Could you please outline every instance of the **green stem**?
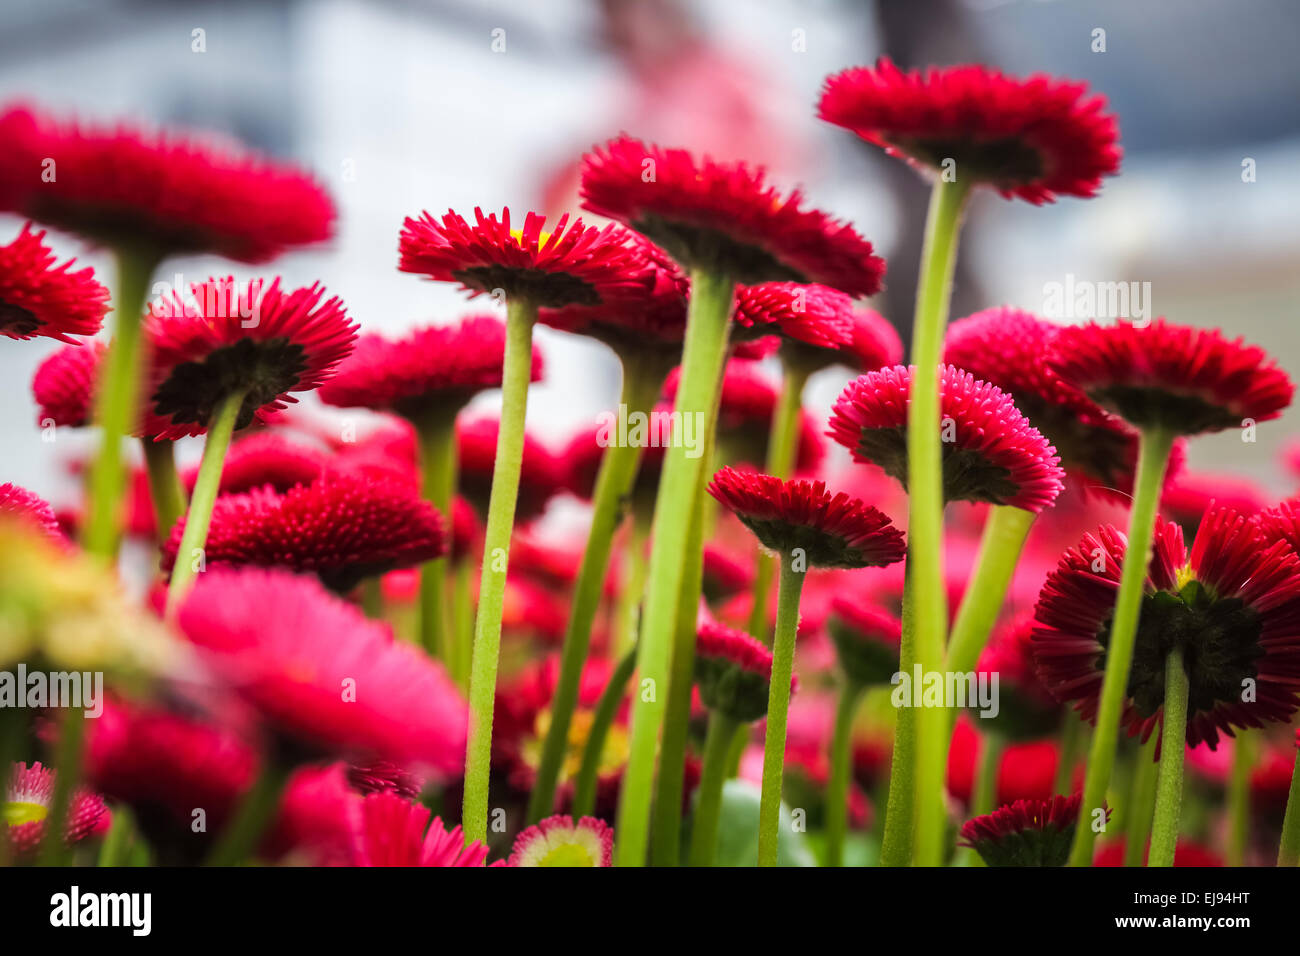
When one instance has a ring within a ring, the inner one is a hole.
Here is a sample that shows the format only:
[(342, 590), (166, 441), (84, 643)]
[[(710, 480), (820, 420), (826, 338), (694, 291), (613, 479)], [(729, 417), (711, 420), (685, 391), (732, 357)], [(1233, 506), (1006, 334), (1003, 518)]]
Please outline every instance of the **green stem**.
[(1086, 726), (1074, 710), (1070, 709), (1065, 713), (1060, 734), (1060, 756), (1053, 784), (1053, 794), (1070, 794), (1074, 769), (1086, 738)]
[(851, 763), (853, 718), (864, 687), (854, 681), (846, 680), (840, 691), (836, 710), (830, 757), (830, 776), (827, 791), (826, 849), (826, 867), (839, 867), (843, 865), (843, 850), (847, 829)]
[(606, 739), (624, 695), (627, 683), (636, 668), (636, 650), (634, 646), (628, 649), (617, 665), (598, 701), (589, 730), (579, 770), (575, 779), (575, 789), (572, 810), (573, 817), (577, 819), (594, 813), (599, 769)]
[(134, 822), (129, 808), (124, 803), (113, 806), (111, 827), (101, 846), (97, 861), (97, 867), (117, 867), (126, 865), (129, 855), (128, 851), (135, 839)]
[(1155, 754), (1158, 737), (1154, 733), (1137, 751), (1128, 804), (1125, 808), (1125, 840), (1124, 863), (1125, 867), (1139, 867), (1144, 864), (1155, 804), (1157, 769)]
[(153, 441), (145, 437), (141, 442), (143, 449), (156, 525), (156, 536), (159, 543), (164, 544), (168, 539), (175, 524), (185, 512), (188, 504), (184, 490), (175, 466), (173, 442), (168, 440)]
[(1249, 731), (1241, 731), (1237, 736), (1234, 746), (1232, 767), (1226, 797), (1226, 812), (1229, 822), (1229, 830), (1225, 865), (1232, 867), (1244, 866), (1249, 837), (1250, 821), (1250, 778), (1255, 756), (1255, 735)]
[(1297, 866), (1300, 862), (1300, 749), (1298, 749), (1282, 827), (1277, 866)]
[[(1147, 570), (1151, 554), (1154, 525), (1163, 479), (1174, 437), (1162, 428), (1141, 432), (1134, 496), (1129, 517), (1128, 548), (1123, 564), (1109, 641), (1107, 645), (1105, 671), (1085, 779), (1080, 819), (1089, 818), (1095, 810), (1103, 807), (1114, 764), (1120, 721), (1132, 659)], [(1076, 831), (1069, 861), (1070, 866), (1091, 865), (1096, 835), (1091, 827), (1079, 826)]]
[(269, 760), (240, 804), (233, 819), (229, 822), (210, 851), (204, 863), (205, 866), (238, 866), (253, 854), (266, 828), (273, 819), (292, 771), (290, 767), (274, 760)]
[(363, 611), (368, 618), (379, 620), (383, 618), (384, 612), (384, 604), (382, 576), (378, 575), (372, 575), (362, 580), (360, 585), (361, 595), (361, 604)]
[(639, 624), (640, 609), (648, 572), (647, 548), (652, 515), (634, 506), (630, 532), (624, 554), (625, 567), (615, 610), (615, 634), (611, 646), (611, 656), (619, 658), (635, 646)]
[(508, 561), (522, 461), (528, 391), (531, 375), (532, 336), (538, 307), (527, 299), (514, 298), (508, 302), (506, 346), (503, 367), (503, 402), (487, 519), (471, 665), (469, 694), (470, 718), (464, 789), (462, 823), (467, 842), (486, 842), (493, 713)]
[[(1005, 748), (1005, 740), (1000, 734), (989, 732), (984, 735), (975, 780), (972, 789), (972, 796), (970, 808), (970, 818), (986, 815), (997, 808), (997, 795), (998, 773)], [(981, 856), (973, 850), (963, 851), (970, 866), (980, 867), (985, 865)]]
[[(638, 644), (638, 672), (648, 691), (634, 697), (629, 756), (619, 800), (616, 854), (619, 866), (639, 866), (645, 863), (652, 787), (658, 741), (664, 713), (678, 599), (686, 563), (687, 540), (694, 514), (694, 491), (705, 463), (701, 456), (691, 457), (687, 448), (675, 446), (666, 449), (657, 495), (642, 630)], [(674, 409), (682, 415), (699, 415), (698, 421), (709, 421), (716, 407), (726, 349), (735, 285), (731, 278), (694, 268), (681, 375)]]
[(1161, 747), (1148, 867), (1173, 867), (1179, 825), (1182, 796), (1189, 686), (1181, 649), (1175, 646), (1166, 657), (1165, 678), (1165, 695)]
[[(943, 574), (943, 490), (940, 428), (939, 365), (948, 314), (961, 219), (969, 189), (965, 180), (950, 182), (935, 181), (927, 219), (913, 329), (912, 358), (915, 369), (910, 389), (907, 437), (909, 509), (909, 561), (915, 564), (909, 583), (916, 589), (915, 653), (923, 676), (943, 669), (948, 616)], [(944, 707), (919, 708), (916, 715), (915, 864), (932, 867), (941, 864), (947, 832), (944, 798), (949, 717)]]
[[(909, 865), (912, 856), (914, 825), (916, 732), (916, 709), (909, 702), (896, 709), (894, 734), (886, 811), (880, 861), (881, 866), (900, 867)], [(914, 590), (910, 583), (910, 559), (905, 571), (902, 613), (899, 673), (911, 681), (915, 660), (915, 635)]]
[(116, 555), (120, 530), (120, 511), (125, 482), (125, 470), (122, 454), (122, 440), (133, 428), (138, 419), (137, 411), (143, 367), (142, 319), (153, 273), (162, 256), (152, 252), (120, 248), (115, 250), (118, 267), (118, 290), (113, 312), (114, 329), (95, 397), (96, 418), (103, 430), (101, 447), (91, 467), (88, 512), (83, 542), (88, 552), (107, 560)]
[(85, 737), (85, 711), (79, 707), (66, 708), (60, 723), (60, 730), (57, 744), (54, 788), (46, 818), (46, 828), (41, 847), (39, 861), (40, 866), (62, 866), (69, 856), (65, 839), (65, 829), (73, 795), (80, 781)]
[(800, 598), (805, 572), (794, 569), (794, 558), (789, 552), (780, 555), (781, 567), (779, 580), (777, 619), (773, 643), (773, 658), (766, 728), (760, 802), (758, 845), (758, 866), (775, 866), (777, 861), (786, 733)]
[[(766, 473), (785, 480), (792, 476), (798, 453), (803, 392), (809, 375), (805, 366), (783, 359), (783, 387), (771, 421), (766, 458)], [(768, 600), (775, 572), (775, 559), (759, 549), (756, 559), (754, 583), (751, 590), (753, 601), (747, 628), (750, 634), (765, 642), (768, 634)]]
[(738, 725), (737, 721), (716, 709), (710, 713), (700, 779), (697, 787), (688, 860), (689, 865), (695, 867), (712, 866), (715, 858), (722, 799), (723, 786), (729, 775), (729, 753)]
[(224, 397), (218, 404), (210, 420), (203, 454), (182, 536), (173, 567), (167, 597), (166, 612), (168, 619), (173, 619), (182, 601), (192, 586), (199, 571), (198, 559), (206, 542), (213, 507), (218, 495), (225, 456), (246, 394), (244, 390), (238, 390)]
[[(527, 811), (529, 825), (553, 812), (555, 792), (568, 744), (569, 729), (589, 651), (592, 625), (601, 599), (614, 537), (624, 517), (624, 508), (638, 471), (644, 448), (637, 442), (619, 443), (617, 433), (604, 452), (593, 495), (593, 510), (587, 543), (571, 599), (570, 613), (560, 657), (560, 669), (550, 708), (551, 718)], [(626, 413), (648, 413), (654, 403), (662, 379), (657, 365), (652, 367), (630, 359), (623, 361), (624, 377), (620, 402)]]
[[(452, 534), (452, 501), (456, 479), (456, 447), (455, 424), (458, 407), (439, 406), (411, 419), (416, 429), (421, 463), (422, 495), (443, 517), (448, 536)], [(450, 612), (446, 578), (447, 560), (445, 556), (422, 564), (420, 571), (417, 623), (420, 643), (430, 655), (440, 657), (446, 664), (452, 651)]]

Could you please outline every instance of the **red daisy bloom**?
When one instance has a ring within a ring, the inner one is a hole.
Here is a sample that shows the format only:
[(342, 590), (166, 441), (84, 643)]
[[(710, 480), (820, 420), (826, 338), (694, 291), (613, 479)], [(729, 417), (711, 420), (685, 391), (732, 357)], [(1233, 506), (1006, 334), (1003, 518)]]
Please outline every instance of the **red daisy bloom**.
[(873, 296), (880, 288), (885, 263), (853, 228), (818, 211), (802, 209), (803, 194), (796, 190), (784, 196), (766, 183), (764, 172), (744, 164), (720, 164), (707, 158), (699, 162), (686, 150), (660, 148), (623, 135), (592, 151), (584, 159), (582, 175), (583, 208), (627, 224), (652, 239), (684, 266), (706, 268), (749, 285), (770, 281), (819, 282), (855, 296)]
[(144, 434), (173, 439), (203, 433), (220, 400), (240, 389), (248, 390), (235, 427), (242, 428), (297, 400), (287, 393), (316, 389), (352, 351), (358, 326), (349, 320), (338, 297), (321, 302), (325, 290), (318, 284), (288, 293), (282, 292), (278, 278), (268, 286), (260, 279), (241, 287), (230, 277), (192, 285), (193, 302), (177, 294), (155, 303), (146, 320), (145, 332), (152, 353)]
[(277, 814), (260, 841), (258, 854), (266, 860), (309, 865), (344, 865), (351, 860), (363, 800), (349, 787), (344, 763), (335, 763), (325, 766), (305, 766), (294, 772), (286, 785)]
[[(457, 421), (456, 427), (459, 490), (482, 517), (487, 514), (494, 468), (499, 428), (499, 420), (491, 418), (481, 418), (466, 422)], [(565, 489), (568, 477), (562, 465), (547, 447), (529, 435), (525, 435), (516, 513), (516, 522), (523, 524), (541, 515), (552, 497)]]
[(794, 345), (803, 345), (815, 353), (846, 348), (853, 343), (854, 318), (852, 297), (828, 286), (790, 282), (770, 282), (737, 288), (734, 315), (737, 338), (760, 338), (777, 331)]
[[(1159, 720), (1164, 700), (1165, 658), (1174, 646), (1182, 651), (1189, 682), (1187, 741), (1193, 747), (1205, 740), (1213, 750), (1222, 730), (1232, 736), (1232, 728), (1259, 728), (1269, 721), (1288, 722), (1300, 704), (1300, 560), (1286, 541), (1269, 542), (1253, 520), (1227, 509), (1215, 509), (1204, 517), (1189, 556), (1179, 526), (1158, 518), (1152, 560), (1148, 571), (1122, 721), (1145, 741)], [(1040, 678), (1061, 702), (1072, 701), (1084, 719), (1095, 720), (1119, 578), (1127, 547), (1124, 535), (1107, 525), (1065, 553), (1045, 583), (1036, 610), (1032, 645)], [(1254, 699), (1243, 700), (1246, 686), (1254, 687)]]
[(478, 867), (485, 863), (489, 848), (477, 842), (466, 845), (460, 826), (447, 830), (440, 818), (433, 818), (430, 809), (390, 792), (371, 794), (362, 801), (359, 827), (356, 835), (353, 865), (366, 867), (387, 866), (416, 867)]
[[(312, 447), (289, 441), (279, 433), (267, 431), (248, 435), (231, 444), (224, 460), (219, 489), (222, 494), (235, 494), (268, 487), (283, 494), (296, 486), (311, 484), (325, 472), (329, 462), (328, 456)], [(187, 487), (192, 488), (197, 479), (197, 467), (185, 472), (182, 477)]]
[(1300, 554), (1300, 498), (1291, 498), (1270, 509), (1260, 512), (1256, 519), (1261, 532), (1268, 543), (1283, 541), (1294, 551)]
[(1053, 201), (1060, 194), (1089, 198), (1097, 192), (1102, 177), (1117, 173), (1121, 156), (1116, 118), (1104, 111), (1107, 102), (1102, 95), (1088, 95), (1086, 84), (1037, 75), (1021, 80), (984, 66), (970, 65), (905, 72), (883, 57), (875, 67), (850, 68), (826, 80), (818, 115), (920, 168), (941, 170), (946, 159), (955, 161), (957, 176), (992, 186), (1007, 198), (1018, 197), (1035, 204)]
[(1287, 374), (1260, 348), (1246, 345), (1241, 338), (1230, 342), (1217, 330), (1170, 325), (1162, 317), (1143, 327), (1124, 321), (1112, 326), (1088, 325), (1060, 328), (1049, 349), (1048, 362), (1053, 372), (1138, 428), (1160, 428), (1186, 435), (1218, 431), (1277, 418), (1292, 400), (1293, 386)]
[(748, 591), (752, 584), (754, 575), (752, 561), (742, 561), (716, 545), (706, 544), (703, 550), (703, 593), (707, 603), (713, 603)]
[[(772, 652), (761, 642), (745, 632), (712, 622), (704, 622), (698, 627), (694, 663), (694, 677), (702, 701), (710, 710), (717, 710), (740, 723), (753, 723), (767, 714), (773, 657)], [(797, 689), (797, 679), (792, 675), (791, 690)]]
[(32, 381), (33, 396), (39, 408), (38, 423), (43, 427), (50, 423), (64, 427), (83, 427), (91, 423), (94, 413), (93, 407), (95, 383), (101, 361), (107, 352), (107, 345), (98, 341), (90, 341), (82, 345), (65, 345), (56, 350), (39, 365)]
[[(447, 551), (443, 523), (436, 509), (402, 484), (333, 474), (308, 485), (298, 485), (281, 494), (268, 486), (217, 498), (203, 554), (208, 565), (249, 565), (286, 568), (299, 572), (314, 572), (335, 593), (347, 593), (364, 578), (438, 558)], [(182, 516), (162, 550), (162, 569), (169, 574), (175, 562), (187, 520)]]
[[(341, 364), (333, 378), (319, 389), (319, 398), (328, 405), (388, 410), (414, 420), (430, 410), (466, 405), (480, 391), (501, 387), (506, 334), (504, 322), (493, 315), (475, 315), (449, 326), (425, 326), (394, 340), (375, 333), (361, 335), (351, 356)], [(532, 357), (532, 381), (540, 380), (543, 368), (542, 354), (534, 347)]]
[(832, 599), (827, 624), (829, 633), (835, 646), (840, 665), (853, 682), (866, 686), (889, 684), (898, 669), (901, 640), (901, 622), (891, 614), (862, 600), (860, 596), (851, 597), (841, 594)]
[(1131, 493), (1137, 457), (1137, 433), (1120, 418), (1106, 411), (1052, 371), (1047, 362), (1050, 345), (1060, 327), (1023, 310), (1005, 306), (987, 309), (952, 323), (945, 340), (944, 362), (967, 371), (1007, 393), (1033, 426), (1054, 446), (1064, 468), (1086, 480)]
[(840, 351), (852, 357), (854, 366), (863, 371), (871, 371), (884, 367), (899, 364), (903, 358), (903, 347), (897, 332), (892, 324), (881, 314), (871, 309), (861, 308), (854, 311), (852, 318), (851, 342)]
[(43, 244), (44, 232), (33, 233), (28, 223), (15, 240), (7, 245), (0, 245), (0, 333), (14, 339), (28, 339), (40, 335), (71, 343), (77, 342), (69, 336), (89, 336), (98, 332), (109, 307), (109, 291), (96, 280), (90, 267), (72, 272), (73, 259), (55, 268), (55, 254)]
[(543, 820), (518, 835), (507, 864), (512, 867), (612, 867), (613, 831), (607, 824), (593, 817), (584, 817), (575, 822), (572, 817), (557, 815)]
[[(13, 763), (7, 790), (0, 808), (4, 810), (0, 819), (6, 826), (0, 838), (8, 841), (17, 856), (26, 856), (36, 849), (44, 836), (47, 820), (53, 799), (55, 772), (36, 762), (29, 766), (25, 763)], [(111, 823), (111, 814), (103, 800), (97, 794), (79, 787), (72, 795), (64, 830), (64, 840), (69, 845), (77, 844), (88, 838), (106, 833)]]
[(12, 483), (0, 484), (0, 518), (13, 517), (39, 529), (58, 541), (64, 540), (58, 519), (51, 505), (38, 495)]
[[(1067, 862), (1074, 833), (1078, 822), (1083, 794), (1077, 793), (1072, 796), (1054, 796), (1046, 800), (1018, 800), (989, 814), (969, 820), (962, 826), (959, 845), (974, 848), (988, 866), (1062, 867)], [(1108, 820), (1111, 812), (1107, 807), (1106, 814)]]
[(382, 760), (373, 760), (360, 764), (350, 765), (347, 769), (347, 778), (350, 786), (363, 795), (390, 792), (409, 799), (416, 799), (423, 790), (424, 783), (420, 776), (401, 766)]
[[(1023, 416), (1006, 393), (951, 365), (941, 367), (941, 427), (945, 499), (1011, 505), (1038, 513), (1052, 503), (1064, 486), (1055, 448)], [(906, 486), (907, 474), (906, 427), (913, 368), (898, 366), (864, 374), (849, 384), (834, 405), (827, 434), (850, 450), (856, 462), (872, 462)]]
[(473, 226), (451, 209), (439, 221), (427, 212), (405, 220), (400, 241), (400, 271), (428, 276), (433, 281), (456, 282), (473, 295), (503, 290), (507, 297), (527, 299), (540, 307), (558, 308), (571, 305), (607, 305), (638, 297), (645, 264), (624, 230), (612, 225), (602, 228), (586, 227), (581, 220), (562, 216), (551, 233), (544, 231), (545, 217), (529, 212), (520, 231), (511, 230), (510, 209), (504, 209), (499, 219), (476, 208)]
[(810, 567), (850, 568), (888, 565), (902, 560), (905, 554), (903, 535), (882, 512), (842, 493), (830, 495), (823, 482), (802, 480), (783, 481), (775, 477), (724, 467), (715, 473), (708, 488), (710, 494), (736, 514), (766, 548), (785, 555), (801, 548)]
[[(0, 158), (0, 206), (48, 224), (109, 244), (145, 245), (165, 254), (215, 253), (244, 262), (263, 262), (291, 247), (330, 239), (335, 217), (334, 205), (322, 187), (300, 170), (227, 145), (205, 144), (174, 133), (146, 133), (123, 126), (110, 129), (64, 124), (20, 107), (0, 115), (0, 140), (6, 143), (5, 155)], [(47, 180), (41, 174), (52, 160), (58, 175)]]
[[(1053, 739), (1009, 744), (1004, 749), (997, 770), (995, 802), (999, 806), (1022, 799), (1038, 800), (1051, 798), (1054, 791), (1054, 780), (1061, 758), (1059, 744)], [(975, 787), (975, 780), (983, 749), (988, 744), (975, 727), (976, 721), (963, 713), (955, 723), (949, 754), (947, 773), (947, 790), (954, 798), (969, 806)]]
[(1032, 643), (1035, 623), (1032, 614), (1022, 614), (997, 630), (979, 658), (976, 672), (998, 676), (999, 708), (995, 726), (999, 734), (1012, 740), (1036, 740), (1055, 734), (1061, 726), (1062, 708), (1036, 671)]
[(328, 594), (316, 581), (280, 570), (216, 568), (203, 573), (179, 611), (179, 628), (202, 652), (214, 671), (254, 708), (278, 738), (315, 753), (372, 756), (450, 773), (461, 769), (467, 737), (467, 705), (440, 666), (411, 645), (395, 641), (388, 627), (365, 618), (357, 608)]

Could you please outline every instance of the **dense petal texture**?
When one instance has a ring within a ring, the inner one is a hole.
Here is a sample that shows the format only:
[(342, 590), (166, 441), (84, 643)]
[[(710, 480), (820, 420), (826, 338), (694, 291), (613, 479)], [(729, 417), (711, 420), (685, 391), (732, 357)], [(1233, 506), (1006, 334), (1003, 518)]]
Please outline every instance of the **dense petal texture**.
[(40, 335), (71, 343), (77, 341), (69, 336), (92, 336), (98, 331), (109, 308), (109, 292), (95, 278), (91, 268), (72, 271), (72, 259), (55, 268), (55, 254), (42, 242), (45, 232), (33, 233), (26, 224), (21, 233), (9, 244), (0, 246), (0, 333), (15, 339), (27, 339)]
[(708, 488), (711, 495), (734, 512), (767, 549), (787, 554), (801, 548), (808, 567), (848, 568), (889, 565), (903, 559), (905, 551), (903, 535), (882, 512), (842, 493), (830, 495), (823, 482), (802, 480), (784, 481), (774, 477), (723, 467), (713, 477)]
[[(747, 633), (712, 622), (703, 622), (697, 631), (694, 665), (694, 674), (701, 700), (709, 709), (718, 710), (734, 720), (744, 723), (756, 721), (767, 714), (773, 655), (764, 644)], [(797, 679), (792, 676), (792, 690), (797, 684)]]
[[(0, 822), (5, 828), (0, 838), (7, 840), (16, 855), (23, 856), (35, 852), (44, 835), (53, 798), (56, 773), (37, 762), (32, 764), (16, 763), (12, 765), (7, 791), (0, 802)], [(64, 839), (70, 846), (95, 835), (102, 835), (109, 827), (111, 815), (102, 798), (83, 788), (78, 788), (72, 795), (64, 830)]]
[(852, 297), (827, 286), (789, 282), (772, 282), (738, 288), (734, 316), (738, 336), (757, 337), (776, 331), (794, 342), (826, 350), (846, 348), (853, 343), (854, 314)]
[(1218, 431), (1277, 418), (1291, 402), (1294, 388), (1287, 374), (1261, 348), (1226, 339), (1218, 330), (1171, 325), (1162, 318), (1143, 326), (1123, 321), (1111, 326), (1091, 324), (1061, 328), (1054, 338), (1048, 360), (1053, 372), (1097, 402), (1140, 428), (1160, 428), (1187, 435)]
[(625, 135), (598, 147), (585, 157), (582, 175), (583, 207), (638, 229), (688, 268), (698, 267), (729, 275), (745, 285), (771, 281), (818, 282), (859, 297), (872, 295), (880, 289), (885, 263), (853, 228), (817, 211), (803, 209), (799, 190), (783, 195), (766, 183), (762, 169), (697, 159), (685, 150), (651, 146)]
[[(945, 499), (1006, 504), (1037, 512), (1051, 504), (1063, 488), (1063, 475), (1055, 450), (1000, 389), (950, 365), (944, 365), (940, 377), (942, 457)], [(907, 416), (913, 368), (898, 366), (864, 374), (848, 385), (835, 404), (827, 434), (851, 451), (856, 461), (874, 463), (905, 485), (907, 478)]]
[(572, 817), (557, 815), (543, 820), (518, 835), (507, 865), (514, 867), (612, 867), (613, 831), (607, 824), (593, 817), (584, 817), (574, 822)]
[(820, 101), (819, 116), (923, 168), (942, 169), (945, 160), (955, 161), (955, 174), (995, 187), (1006, 197), (1018, 197), (1036, 204), (1052, 201), (1060, 194), (1091, 198), (1099, 188), (1102, 177), (1117, 173), (1121, 154), (1115, 117), (1105, 112), (1106, 100), (1102, 95), (1088, 95), (1086, 84), (1037, 75), (1022, 80), (978, 64), (905, 72), (883, 57), (875, 67), (850, 68), (827, 79)]
[(48, 424), (66, 427), (84, 427), (92, 422), (94, 391), (100, 365), (108, 349), (102, 342), (92, 341), (82, 345), (65, 345), (49, 355), (38, 367), (32, 382), (33, 396), (38, 406), (38, 424), (44, 427)]
[[(164, 255), (210, 252), (248, 263), (263, 262), (291, 247), (327, 240), (333, 233), (335, 209), (326, 191), (306, 173), (228, 144), (204, 143), (182, 134), (144, 132), (121, 125), (111, 128), (64, 123), (19, 106), (0, 115), (0, 140), (7, 145), (0, 160), (0, 207), (104, 243), (151, 248)], [(52, 161), (57, 174), (52, 178), (41, 175)]]
[(484, 865), (489, 849), (479, 842), (466, 845), (460, 826), (447, 830), (440, 818), (433, 818), (430, 809), (390, 792), (371, 794), (362, 802), (360, 827), (356, 837), (354, 866), (439, 867), (475, 867)]
[(1079, 816), (1082, 793), (1067, 797), (1058, 795), (1045, 800), (1018, 800), (989, 814), (971, 819), (963, 825), (960, 836), (961, 845), (973, 847), (988, 866), (1026, 866), (1057, 867), (1065, 865)]
[(63, 537), (58, 520), (51, 505), (41, 497), (30, 491), (12, 483), (2, 483), (0, 487), (0, 518), (14, 517), (29, 524), (57, 540), (62, 541)]

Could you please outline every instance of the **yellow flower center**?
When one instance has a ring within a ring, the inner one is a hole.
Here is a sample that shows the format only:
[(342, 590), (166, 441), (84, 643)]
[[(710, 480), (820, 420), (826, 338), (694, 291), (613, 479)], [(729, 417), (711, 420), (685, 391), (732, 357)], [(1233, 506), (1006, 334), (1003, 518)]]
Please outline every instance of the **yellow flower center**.
[(9, 826), (19, 826), (29, 823), (43, 821), (48, 813), (47, 807), (39, 802), (4, 802), (2, 809), (3, 821)]

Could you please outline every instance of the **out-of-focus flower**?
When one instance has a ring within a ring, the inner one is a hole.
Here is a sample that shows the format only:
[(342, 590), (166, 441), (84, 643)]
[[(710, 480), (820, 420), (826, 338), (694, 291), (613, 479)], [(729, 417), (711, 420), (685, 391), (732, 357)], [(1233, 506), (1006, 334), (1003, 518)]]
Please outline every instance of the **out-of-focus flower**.
[(362, 803), (353, 865), (369, 867), (384, 866), (417, 867), (475, 867), (484, 865), (489, 849), (477, 841), (466, 845), (460, 826), (447, 830), (440, 818), (433, 818), (430, 809), (390, 792), (382, 792), (367, 796)]
[[(0, 838), (8, 842), (18, 857), (29, 855), (38, 847), (44, 835), (53, 798), (55, 772), (37, 763), (16, 763), (12, 765), (7, 791), (0, 805), (0, 824), (4, 825)], [(74, 845), (94, 836), (102, 836), (112, 824), (110, 811), (100, 796), (84, 788), (79, 788), (72, 794), (63, 835), (67, 845)]]
[(71, 272), (72, 259), (55, 268), (55, 254), (42, 242), (45, 232), (33, 233), (27, 223), (16, 239), (6, 245), (0, 245), (0, 333), (14, 339), (27, 339), (37, 336), (46, 336), (67, 343), (78, 342), (70, 336), (88, 336), (97, 333), (109, 308), (109, 291), (96, 280), (90, 267)]
[(572, 817), (557, 815), (543, 820), (520, 833), (516, 839), (508, 863), (512, 867), (612, 867), (613, 831), (607, 824), (593, 817), (584, 817), (574, 822)]

